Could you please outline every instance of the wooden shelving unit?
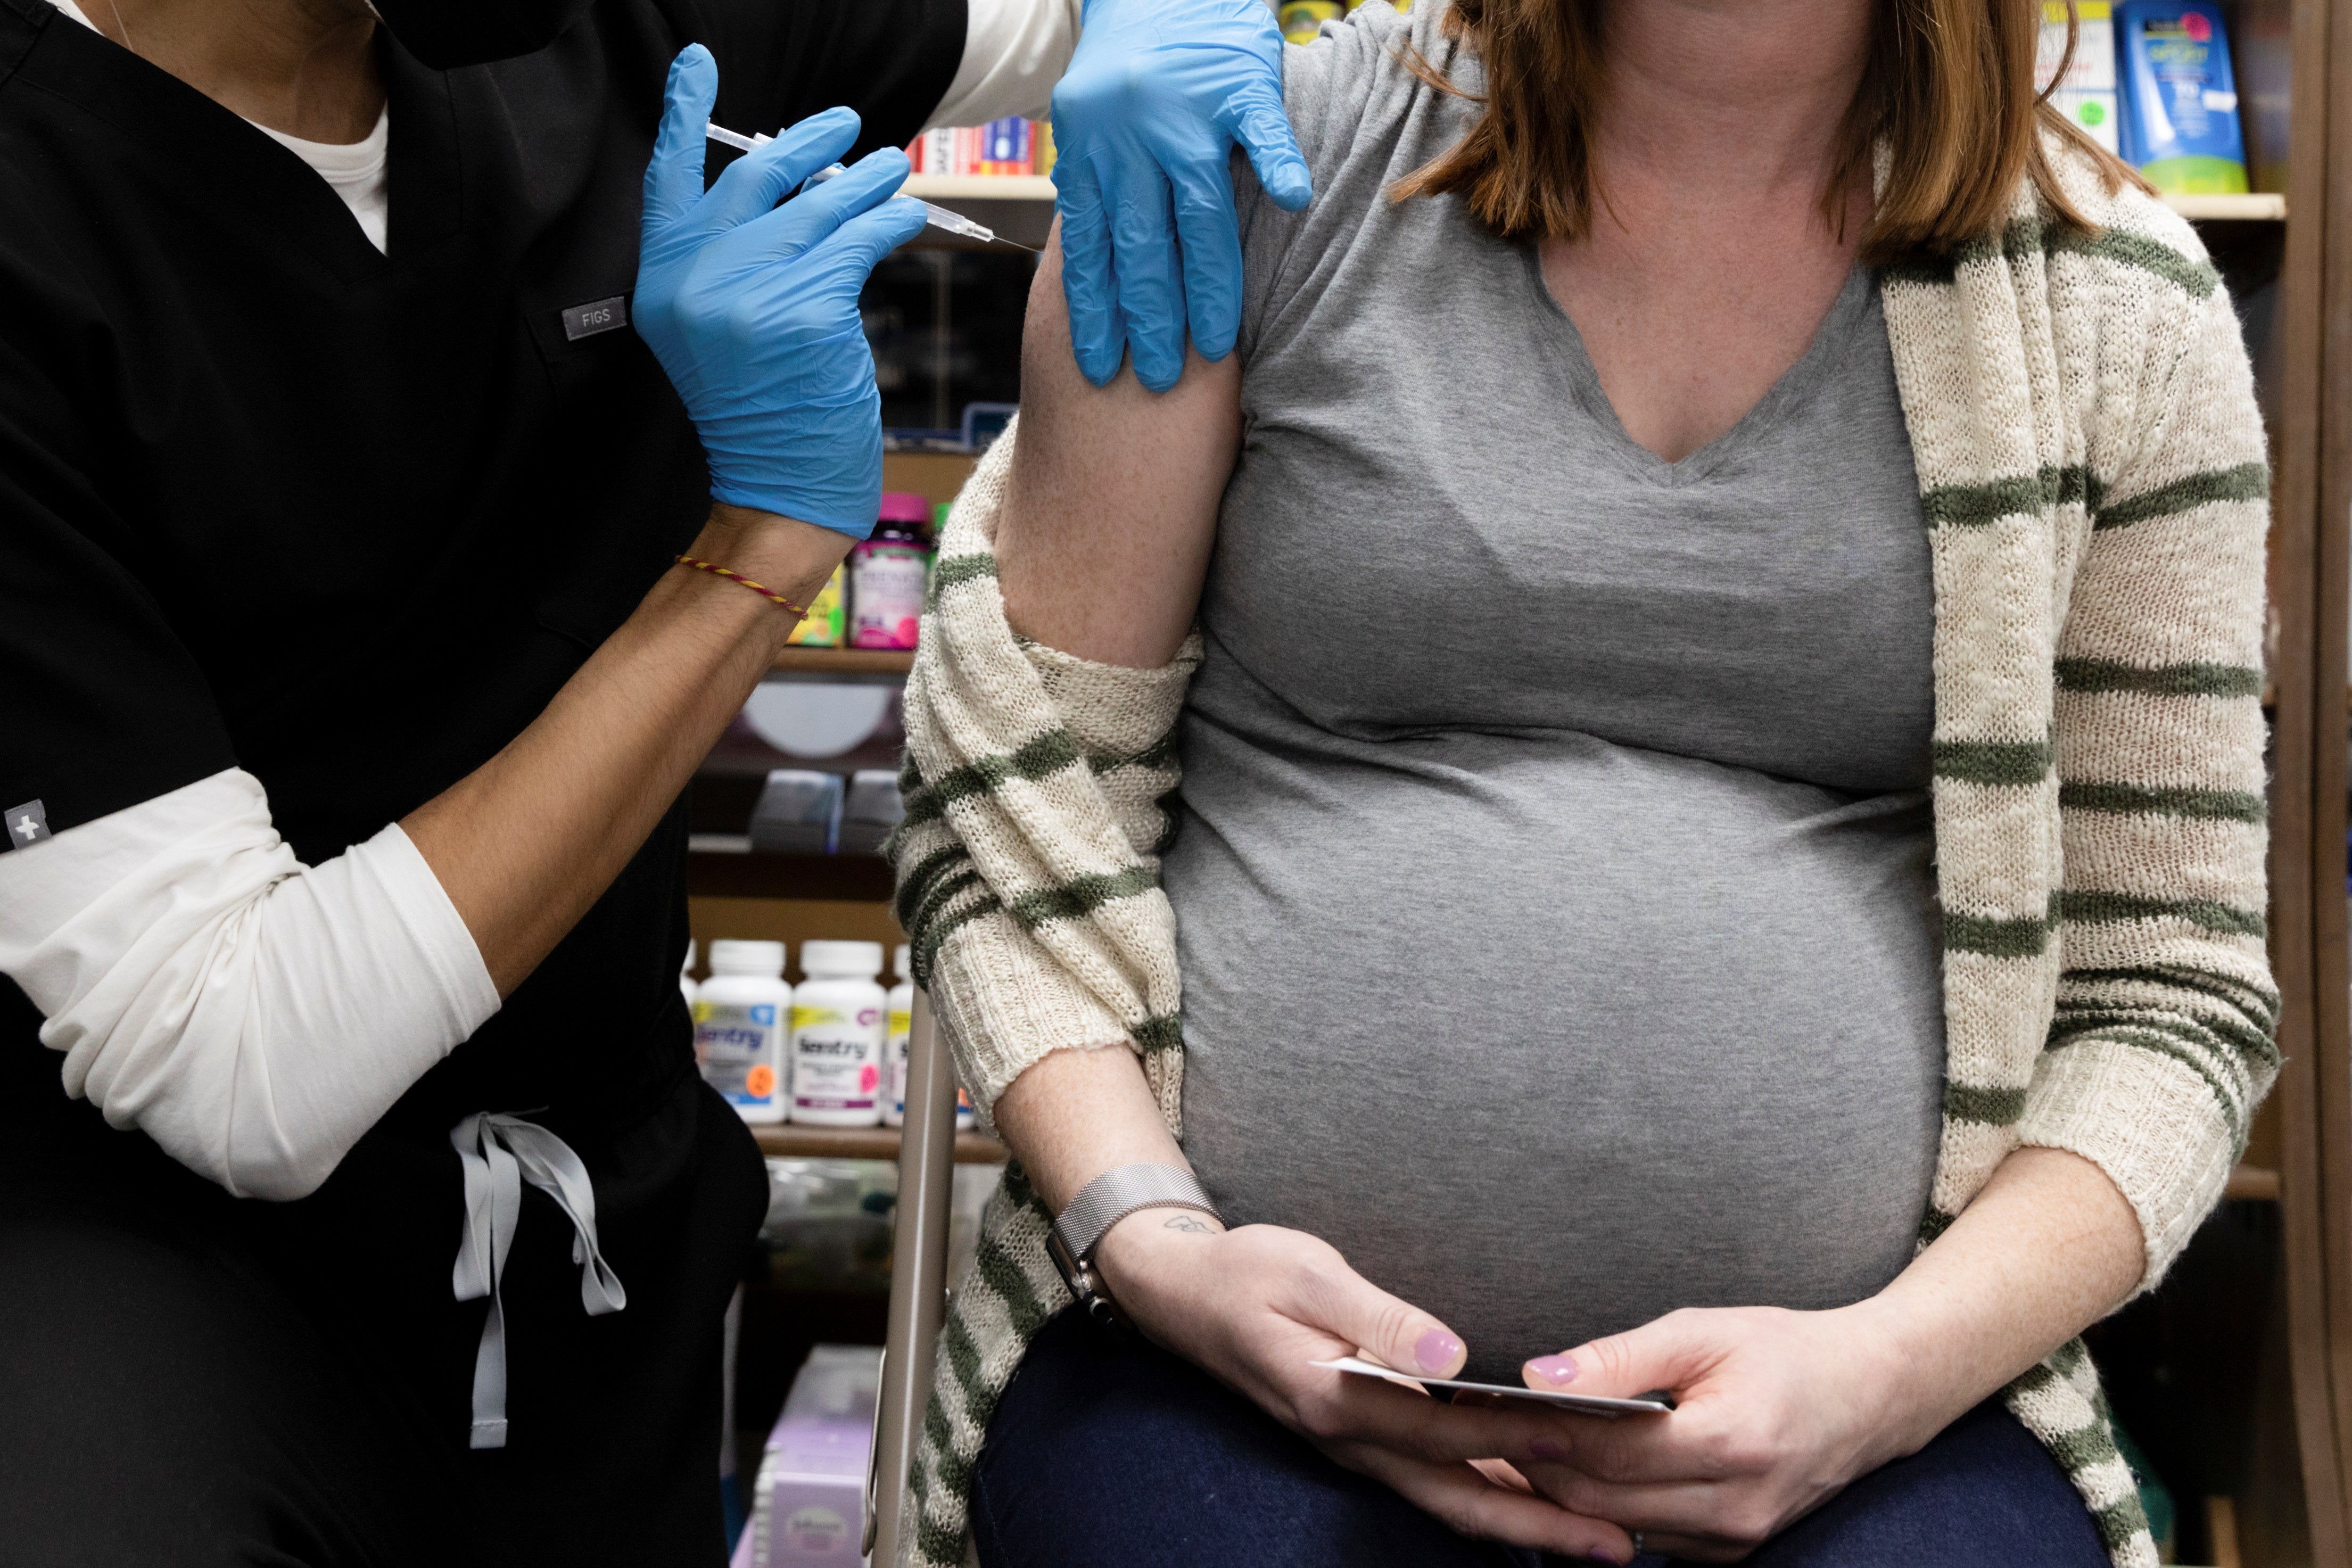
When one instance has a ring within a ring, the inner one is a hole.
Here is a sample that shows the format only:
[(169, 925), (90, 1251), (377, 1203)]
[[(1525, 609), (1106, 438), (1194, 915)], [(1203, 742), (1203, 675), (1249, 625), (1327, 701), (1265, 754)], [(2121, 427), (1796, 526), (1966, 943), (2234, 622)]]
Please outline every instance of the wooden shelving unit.
[(2233, 195), (2167, 195), (2163, 198), (2167, 205), (2184, 217), (2200, 221), (2233, 221), (2284, 222), (2287, 216), (2286, 197), (2283, 194), (2255, 193)]
[[(1045, 176), (962, 176), (918, 174), (910, 176), (902, 190), (908, 195), (952, 205), (958, 202), (1054, 202), (1056, 193), (1053, 181)], [(2286, 197), (2281, 193), (2256, 193), (2237, 195), (2168, 195), (2164, 199), (2174, 210), (2191, 219), (2224, 221), (2283, 221), (2286, 216)]]
[(2280, 1173), (2275, 1169), (2241, 1163), (2231, 1172), (2225, 1186), (2224, 1198), (2228, 1200), (2276, 1203), (2279, 1199), (2281, 1184)]
[(690, 847), (688, 858), (688, 889), (690, 898), (789, 900), (887, 903), (895, 889), (891, 864), (876, 855), (788, 855), (751, 853), (748, 847), (719, 847), (711, 840), (722, 836), (696, 836), (702, 841)]
[(883, 678), (902, 681), (913, 668), (913, 651), (794, 646), (783, 648), (771, 666), (771, 677), (834, 680), (848, 678)]
[[(783, 1124), (751, 1128), (763, 1154), (775, 1158), (897, 1160), (899, 1154), (901, 1130), (888, 1127), (844, 1129)], [(994, 1139), (972, 1131), (957, 1135), (955, 1156), (959, 1163), (1003, 1163), (1009, 1157), (1003, 1145)]]

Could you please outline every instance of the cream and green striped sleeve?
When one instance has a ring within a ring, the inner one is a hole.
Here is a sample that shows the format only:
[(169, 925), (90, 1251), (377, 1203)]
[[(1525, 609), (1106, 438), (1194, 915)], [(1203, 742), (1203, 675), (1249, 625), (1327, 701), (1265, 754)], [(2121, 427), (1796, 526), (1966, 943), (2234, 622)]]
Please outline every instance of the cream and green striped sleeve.
[(1156, 1095), (1172, 1121), (1177, 1102), (1179, 991), (1172, 912), (1159, 882), (1159, 853), (1170, 826), (1164, 804), (1178, 784), (1173, 729), (1199, 651), (1195, 636), (1168, 666), (1141, 670), (1094, 663), (1022, 639), (1006, 622), (992, 545), (1015, 436), (1010, 427), (959, 498), (943, 534), (914, 670), (906, 691), (905, 819), (888, 848), (897, 868), (897, 913), (911, 942), (916, 981), (925, 986), (965, 1085), (983, 1117), (1022, 1070), (1053, 1051), (1128, 1043), (1142, 1053)]
[(2062, 956), (2054, 1017), (2017, 1124), (2022, 1142), (2073, 1150), (2101, 1165), (2136, 1208), (2144, 1231), (2147, 1288), (2158, 1281), (2214, 1204), (2279, 1064), (2274, 1040), (2279, 1003), (2265, 952), (2266, 829), (2263, 722), (2260, 706), (2269, 470), (2249, 364), (2227, 292), (2209, 270), (2186, 285), (2197, 297), (2176, 331), (2150, 331), (2150, 353), (2168, 360), (2137, 423), (2138, 447), (2112, 476), (2090, 469), (2090, 531), (2074, 574), (2057, 648), (2053, 735), (2064, 877), (2054, 911)]

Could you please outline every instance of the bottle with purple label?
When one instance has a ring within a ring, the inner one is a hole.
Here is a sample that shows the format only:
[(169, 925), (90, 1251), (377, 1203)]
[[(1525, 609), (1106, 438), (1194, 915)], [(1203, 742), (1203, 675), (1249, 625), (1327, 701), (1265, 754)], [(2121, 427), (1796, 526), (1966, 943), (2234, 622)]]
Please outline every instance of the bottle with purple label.
[(883, 964), (883, 947), (879, 942), (811, 940), (802, 945), (803, 982), (793, 991), (791, 1121), (803, 1124), (847, 1127), (877, 1126), (882, 1120), (882, 1079), (887, 1032), (887, 992), (876, 982)]
[(903, 492), (886, 492), (882, 497), (879, 518), (874, 535), (852, 548), (846, 565), (849, 605), (848, 646), (864, 648), (912, 649), (917, 644), (930, 552), (924, 530), (931, 507), (922, 496)]

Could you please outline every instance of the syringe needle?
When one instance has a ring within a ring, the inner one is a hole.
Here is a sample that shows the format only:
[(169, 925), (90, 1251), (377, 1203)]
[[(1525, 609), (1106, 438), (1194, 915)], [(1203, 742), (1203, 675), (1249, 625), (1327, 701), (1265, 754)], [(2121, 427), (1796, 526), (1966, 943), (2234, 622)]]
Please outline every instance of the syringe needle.
[[(928, 201), (922, 202), (929, 226), (983, 243), (1002, 243), (1036, 254), (1038, 248), (1000, 237), (992, 230), (975, 221)], [(747, 136), (707, 121), (706, 134), (708, 139), (747, 153), (773, 139), (764, 134)], [(846, 171), (837, 163), (809, 176), (812, 184), (824, 182)]]

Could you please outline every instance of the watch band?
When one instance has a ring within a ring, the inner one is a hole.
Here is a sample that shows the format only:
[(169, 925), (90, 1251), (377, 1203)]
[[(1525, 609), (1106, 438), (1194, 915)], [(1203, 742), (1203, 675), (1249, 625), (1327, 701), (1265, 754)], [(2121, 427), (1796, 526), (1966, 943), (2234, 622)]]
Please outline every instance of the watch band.
[(1097, 1176), (1079, 1192), (1054, 1223), (1053, 1236), (1074, 1264), (1090, 1268), (1095, 1248), (1112, 1226), (1130, 1214), (1149, 1207), (1180, 1207), (1202, 1211), (1222, 1221), (1222, 1216), (1190, 1169), (1152, 1164), (1133, 1164), (1114, 1168)]

